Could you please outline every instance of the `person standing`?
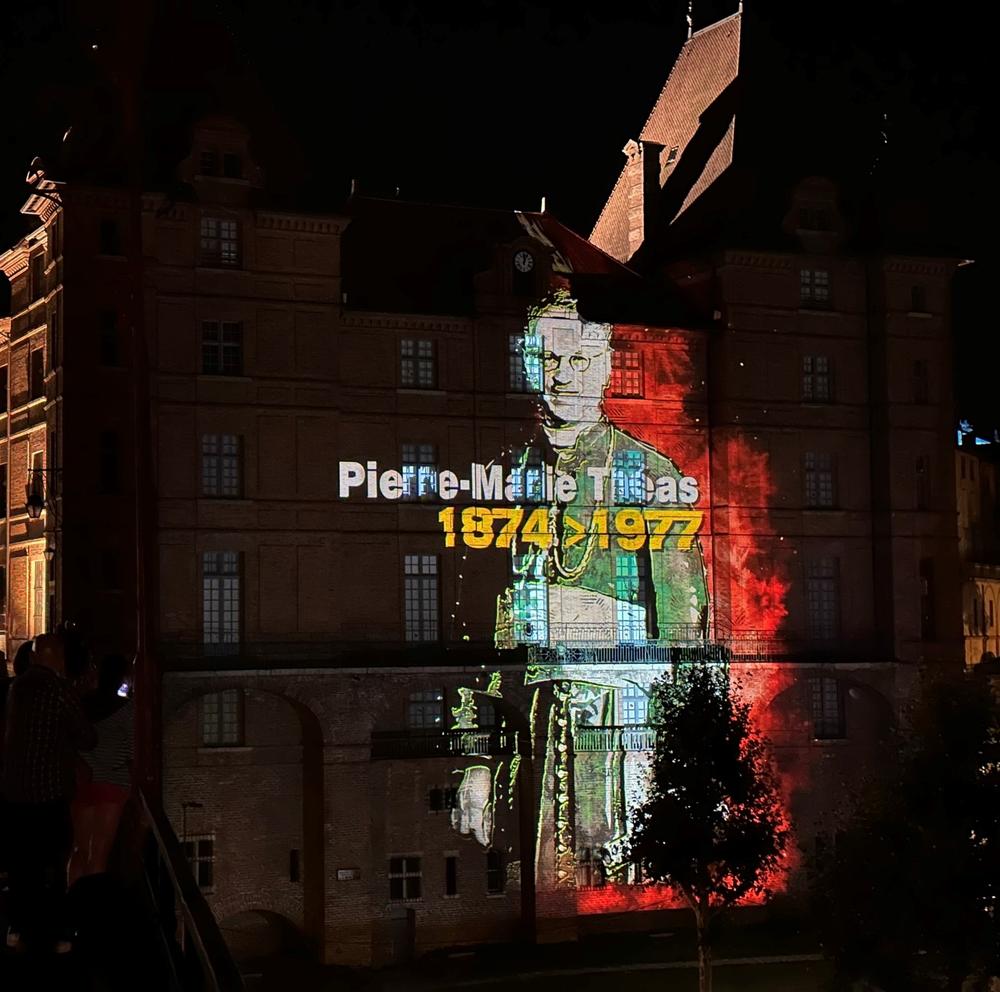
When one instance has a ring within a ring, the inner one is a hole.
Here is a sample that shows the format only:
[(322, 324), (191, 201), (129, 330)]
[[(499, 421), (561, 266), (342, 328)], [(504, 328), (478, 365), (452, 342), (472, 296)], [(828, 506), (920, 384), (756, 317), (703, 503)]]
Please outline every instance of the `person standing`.
[(129, 796), (133, 750), (134, 709), (128, 691), (126, 659), (119, 655), (107, 655), (99, 663), (97, 687), (83, 697), (85, 715), (95, 725), (99, 742), (86, 759), (92, 773), (91, 780), (80, 785), (72, 807), (74, 830), (74, 847), (69, 869), (69, 886), (80, 878), (105, 873), (124, 808)]
[(71, 950), (65, 921), (66, 867), (72, 844), (70, 805), (75, 790), (78, 752), (90, 750), (98, 743), (95, 730), (85, 715), (77, 692), (65, 676), (65, 646), (60, 635), (48, 634), (36, 638), (30, 667), (14, 681), (9, 690), (4, 754), (3, 785), (10, 823), (9, 842), (13, 852), (9, 872), (9, 912), (8, 947), (20, 948), (24, 942), (50, 945), (60, 954)]

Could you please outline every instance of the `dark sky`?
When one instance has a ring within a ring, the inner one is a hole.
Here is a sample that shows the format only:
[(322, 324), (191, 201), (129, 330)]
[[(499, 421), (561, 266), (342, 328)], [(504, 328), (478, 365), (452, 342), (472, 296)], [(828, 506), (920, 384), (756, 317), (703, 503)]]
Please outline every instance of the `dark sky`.
[[(250, 95), (252, 114), (278, 123), (288, 140), (287, 171), (298, 161), (312, 163), (302, 182), (316, 198), (336, 203), (354, 176), (363, 192), (391, 194), (398, 185), (403, 198), (537, 209), (544, 194), (550, 210), (586, 235), (622, 164), (621, 147), (640, 130), (685, 37), (686, 2), (659, 0), (536, 3), (525, 0), (160, 0), (153, 51), (175, 92), (160, 103), (192, 108), (210, 92)], [(749, 0), (787, 41), (788, 59), (805, 63), (819, 77), (839, 66), (847, 99), (877, 102), (888, 113), (884, 169), (924, 193), (947, 240), (981, 262), (981, 275), (962, 276), (963, 351), (989, 346), (979, 316), (996, 280), (994, 217), (998, 171), (985, 136), (993, 111), (993, 40), (971, 0), (958, 0), (925, 15), (903, 0), (811, 4)], [(90, 56), (89, 41), (116, 0), (39, 0), (4, 5), (0, 18), (0, 79), (9, 104), (0, 127), (0, 236), (8, 244), (22, 232), (23, 177), (32, 156), (61, 135), (71, 120)], [(737, 0), (694, 0), (696, 29), (735, 11)]]

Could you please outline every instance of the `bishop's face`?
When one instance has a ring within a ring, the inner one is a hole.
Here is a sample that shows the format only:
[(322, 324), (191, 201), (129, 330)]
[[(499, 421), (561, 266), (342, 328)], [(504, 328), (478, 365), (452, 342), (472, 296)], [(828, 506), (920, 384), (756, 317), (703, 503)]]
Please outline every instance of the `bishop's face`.
[(602, 420), (600, 404), (611, 373), (611, 352), (608, 328), (602, 325), (586, 324), (577, 318), (561, 317), (542, 317), (537, 322), (535, 332), (541, 339), (541, 357), (543, 373), (543, 400), (554, 425), (560, 427), (584, 427)]

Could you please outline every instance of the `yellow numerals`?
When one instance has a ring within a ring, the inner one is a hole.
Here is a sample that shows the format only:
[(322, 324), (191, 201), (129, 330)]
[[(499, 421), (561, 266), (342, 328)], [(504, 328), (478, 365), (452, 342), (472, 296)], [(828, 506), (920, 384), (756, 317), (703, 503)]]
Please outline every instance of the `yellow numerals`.
[[(704, 520), (704, 511), (681, 509), (637, 508), (618, 509), (613, 515), (613, 529), (609, 527), (612, 519), (608, 509), (598, 507), (592, 514), (589, 527), (567, 514), (563, 514), (561, 544), (567, 548), (585, 542), (596, 542), (597, 548), (608, 549), (612, 535), (620, 549), (627, 551), (638, 551), (648, 542), (650, 551), (662, 551), (676, 524), (676, 549), (684, 551), (690, 550)], [(460, 517), (460, 533), (465, 546), (479, 550), (491, 547), (510, 548), (516, 539), (544, 550), (550, 548), (554, 542), (549, 507), (540, 507), (527, 511), (519, 507), (488, 507), (473, 506), (462, 509)], [(444, 533), (446, 547), (456, 547), (456, 511), (453, 506), (440, 511), (438, 518)]]

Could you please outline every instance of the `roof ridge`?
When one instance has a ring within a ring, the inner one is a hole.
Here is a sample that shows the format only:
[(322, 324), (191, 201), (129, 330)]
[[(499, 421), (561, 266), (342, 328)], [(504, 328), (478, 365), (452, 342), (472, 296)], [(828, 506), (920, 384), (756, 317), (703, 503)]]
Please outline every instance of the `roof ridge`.
[(736, 18), (740, 18), (742, 14), (742, 9), (736, 12), (693, 32), (688, 41), (703, 33), (714, 29), (727, 22)]
[(708, 32), (713, 30), (726, 23), (735, 19), (740, 19), (743, 11), (740, 10), (718, 21), (704, 27), (693, 33), (683, 43), (677, 55), (666, 80), (658, 94), (644, 124), (639, 132), (639, 140), (642, 140), (642, 135), (650, 123), (663, 95), (666, 91), (675, 72), (686, 50), (693, 40)]

